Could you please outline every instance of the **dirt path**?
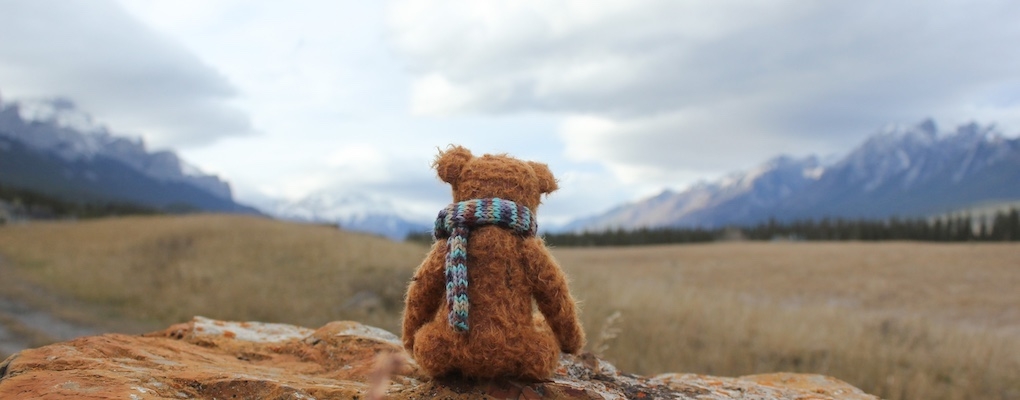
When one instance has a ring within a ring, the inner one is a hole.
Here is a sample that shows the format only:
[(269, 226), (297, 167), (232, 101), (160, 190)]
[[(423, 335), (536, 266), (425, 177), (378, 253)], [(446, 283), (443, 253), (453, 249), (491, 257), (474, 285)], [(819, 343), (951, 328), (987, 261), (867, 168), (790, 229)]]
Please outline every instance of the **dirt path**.
[(7, 329), (5, 325), (0, 321), (0, 358), (4, 358), (23, 349), (30, 347), (30, 343), (23, 338)]
[(26, 304), (7, 298), (0, 298), (0, 353), (12, 354), (25, 348), (31, 347), (41, 341), (52, 342), (69, 340), (74, 338), (102, 333), (99, 329), (80, 325), (60, 319), (46, 312), (30, 308)]
[[(44, 310), (30, 305), (30, 303), (13, 297), (8, 293), (0, 292), (0, 360), (12, 354), (27, 348), (39, 346), (49, 343), (68, 340), (79, 337), (103, 333), (102, 329), (62, 319)], [(20, 292), (29, 292), (38, 297), (56, 297), (37, 287), (25, 287), (26, 283), (19, 281), (14, 275), (4, 257), (0, 254), (0, 286), (21, 285)]]

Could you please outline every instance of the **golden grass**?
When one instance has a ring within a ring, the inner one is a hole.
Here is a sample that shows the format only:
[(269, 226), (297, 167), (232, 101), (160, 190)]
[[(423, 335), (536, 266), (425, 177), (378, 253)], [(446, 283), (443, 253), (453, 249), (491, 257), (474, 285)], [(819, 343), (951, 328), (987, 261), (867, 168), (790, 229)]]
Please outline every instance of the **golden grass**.
[(316, 327), (335, 319), (356, 319), (392, 330), (397, 329), (405, 284), (426, 250), (420, 246), (392, 242), (380, 237), (346, 232), (326, 226), (294, 224), (253, 217), (209, 215), (177, 217), (137, 217), (75, 222), (35, 223), (0, 228), (0, 250), (21, 280), (99, 307), (90, 320), (101, 322), (108, 319), (145, 321), (151, 327), (189, 320), (194, 315), (225, 319), (277, 321)]
[[(1020, 267), (1020, 244), (820, 243), (727, 243), (634, 248), (554, 249), (554, 254), (572, 278), (572, 291), (582, 302), (582, 316), (592, 346), (624, 371), (648, 374), (673, 371), (733, 376), (770, 371), (814, 372), (835, 376), (882, 397), (892, 399), (1020, 399)], [(252, 217), (198, 215), (183, 217), (143, 217), (5, 226), (0, 229), (0, 294), (51, 309), (56, 314), (119, 329), (155, 329), (199, 315), (222, 319), (284, 322), (317, 327), (330, 320), (353, 319), (398, 332), (403, 291), (409, 276), (428, 250), (424, 247), (320, 226), (287, 223)], [(46, 300), (32, 287), (58, 294), (64, 301)]]
[(891, 399), (1020, 399), (1020, 289), (1020, 246), (1012, 244), (834, 243), (724, 243), (720, 244), (632, 248), (558, 249), (554, 253), (573, 279), (572, 290), (583, 303), (583, 319), (590, 334), (615, 312), (622, 313), (622, 330), (604, 355), (621, 369), (641, 373), (677, 371), (724, 375), (738, 375), (779, 371), (811, 372), (835, 376), (881, 397)]

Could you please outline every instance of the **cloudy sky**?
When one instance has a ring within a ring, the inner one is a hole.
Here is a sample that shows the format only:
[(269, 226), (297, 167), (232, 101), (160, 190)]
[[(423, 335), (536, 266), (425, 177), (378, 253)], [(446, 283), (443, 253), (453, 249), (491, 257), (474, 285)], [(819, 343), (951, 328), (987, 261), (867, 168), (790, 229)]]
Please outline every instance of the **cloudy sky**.
[(1020, 130), (1020, 3), (1013, 1), (689, 1), (660, 0), (596, 1), (373, 1), (127, 0), (0, 0), (0, 91), (5, 99), (65, 96), (117, 132), (141, 136), (155, 149), (175, 148), (187, 161), (231, 181), (240, 200), (258, 204), (268, 198), (296, 199), (316, 193), (367, 194), (391, 201), (405, 212), (427, 218), (450, 199), (448, 191), (428, 167), (438, 149), (455, 142), (480, 153), (502, 152), (549, 163), (562, 185), (541, 210), (542, 217), (558, 221), (601, 211), (622, 202), (751, 167), (777, 155), (840, 154), (888, 124), (912, 124), (931, 116), (946, 128), (965, 122), (994, 123), (1010, 137)]

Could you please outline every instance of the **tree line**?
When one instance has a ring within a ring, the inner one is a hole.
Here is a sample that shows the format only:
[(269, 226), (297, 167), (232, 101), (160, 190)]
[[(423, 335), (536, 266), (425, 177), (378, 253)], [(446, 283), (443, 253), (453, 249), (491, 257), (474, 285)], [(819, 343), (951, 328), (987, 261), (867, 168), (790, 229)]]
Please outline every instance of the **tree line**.
[[(547, 244), (558, 246), (611, 246), (634, 245), (711, 242), (719, 239), (717, 230), (696, 229), (660, 228), (642, 228), (634, 230), (611, 230), (596, 232), (568, 233), (542, 233)], [(426, 244), (430, 244), (434, 241), (431, 232), (412, 232), (406, 236), (405, 241)]]
[(34, 220), (79, 218), (83, 219), (125, 215), (149, 215), (162, 213), (162, 211), (146, 206), (126, 202), (104, 201), (71, 201), (36, 191), (0, 185), (0, 224), (13, 220)]
[[(733, 240), (773, 241), (778, 240), (801, 241), (872, 241), (895, 240), (945, 242), (984, 241), (1020, 241), (1020, 209), (1011, 208), (1007, 211), (1000, 211), (990, 218), (961, 215), (930, 218), (849, 219), (839, 218), (828, 218), (783, 222), (773, 219), (749, 227), (700, 228), (668, 227), (572, 232), (548, 232), (543, 234), (546, 243), (552, 246), (574, 247), (583, 246), (621, 246), (709, 242)], [(426, 244), (432, 244), (431, 232), (415, 232), (408, 235), (406, 240)]]
[(618, 246), (708, 242), (730, 240), (772, 241), (777, 240), (810, 241), (873, 241), (896, 240), (951, 242), (978, 241), (1020, 241), (1020, 210), (1012, 208), (996, 213), (993, 218), (974, 217), (963, 215), (929, 218), (893, 218), (878, 220), (831, 218), (782, 222), (772, 219), (756, 225), (745, 227), (730, 227), (710, 229), (673, 227), (645, 228), (630, 230), (618, 229), (590, 232), (545, 233), (544, 237), (547, 244), (554, 246)]

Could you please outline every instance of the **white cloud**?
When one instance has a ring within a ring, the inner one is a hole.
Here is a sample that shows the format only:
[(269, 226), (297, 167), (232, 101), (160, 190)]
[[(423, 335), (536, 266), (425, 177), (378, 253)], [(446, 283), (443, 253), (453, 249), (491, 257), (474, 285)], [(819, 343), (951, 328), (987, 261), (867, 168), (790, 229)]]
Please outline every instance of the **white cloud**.
[(360, 143), (350, 143), (339, 149), (333, 152), (326, 161), (326, 164), (335, 168), (350, 168), (354, 167), (366, 169), (370, 169), (380, 167), (385, 164), (386, 158), (378, 148), (370, 144)]
[(713, 108), (691, 108), (639, 118), (617, 119), (590, 115), (566, 116), (560, 128), (560, 134), (567, 146), (566, 156), (573, 161), (603, 163), (619, 180), (629, 184), (681, 188), (700, 179), (716, 177), (725, 172), (751, 167), (763, 161), (745, 156), (756, 152), (768, 155), (782, 154), (810, 139), (801, 138), (796, 142), (790, 137), (771, 135), (740, 119), (715, 119), (721, 110), (734, 105), (721, 104)]
[(446, 116), (458, 111), (469, 108), (471, 104), (477, 101), (473, 92), (452, 84), (443, 76), (439, 74), (431, 74), (414, 82), (412, 90), (411, 109), (412, 114), (423, 116), (431, 115), (436, 116)]
[(1020, 129), (1020, 88), (1015, 77), (1020, 67), (1020, 54), (1012, 50), (1020, 40), (1020, 6), (1011, 1), (971, 2), (949, 1), (766, 2), (645, 0), (618, 2), (538, 1), (455, 2), (439, 0), (410, 0), (394, 4), (390, 21), (394, 45), (416, 75), (412, 104), (417, 112), (443, 115), (545, 113), (563, 118), (560, 133), (567, 156), (574, 160), (603, 163), (624, 182), (668, 184), (751, 166), (779, 153), (829, 153), (843, 151), (887, 123), (913, 123), (928, 116), (954, 124), (975, 118), (1000, 122), (1008, 132)]
[(244, 198), (270, 194), (293, 197), (322, 190), (378, 194), (430, 214), (449, 201), (449, 186), (438, 181), (428, 165), (437, 150), (451, 143), (465, 145), (478, 153), (503, 153), (549, 163), (563, 184), (542, 209), (543, 218), (558, 220), (603, 209), (622, 201), (754, 165), (778, 153), (841, 152), (887, 123), (911, 124), (930, 115), (946, 126), (969, 121), (996, 122), (1009, 133), (1020, 130), (1020, 55), (1012, 50), (1020, 39), (1020, 4), (1009, 1), (810, 2), (713, 0), (709, 1), (636, 0), (624, 1), (534, 0), (468, 2), (432, 0), (400, 0), (387, 4), (360, 1), (128, 0), (0, 1), (0, 90), (6, 96), (66, 96), (118, 132), (141, 133), (158, 146), (174, 146), (186, 159), (233, 182)]
[(0, 1), (0, 69), (0, 88), (6, 97), (68, 97), (83, 109), (120, 131), (140, 133), (158, 147), (167, 145), (194, 146), (211, 143), (223, 137), (252, 134), (249, 116), (232, 104), (238, 93), (227, 78), (176, 43), (135, 20), (116, 3), (104, 0), (88, 1), (77, 0), (63, 1)]
[(570, 1), (507, 1), (463, 3), (443, 1), (417, 0), (397, 3), (391, 10), (391, 23), (394, 47), (406, 56), (413, 71), (421, 72), (420, 81), (429, 81), (440, 75), (447, 86), (478, 93), (473, 102), (464, 105), (466, 111), (503, 112), (536, 109), (560, 111), (627, 112), (652, 107), (675, 94), (654, 93), (655, 87), (704, 84), (696, 81), (704, 77), (692, 77), (676, 61), (698, 66), (694, 57), (705, 42), (723, 38), (727, 35), (756, 28), (764, 21), (775, 22), (789, 15), (783, 3), (718, 1), (703, 3), (661, 1), (582, 2)]

